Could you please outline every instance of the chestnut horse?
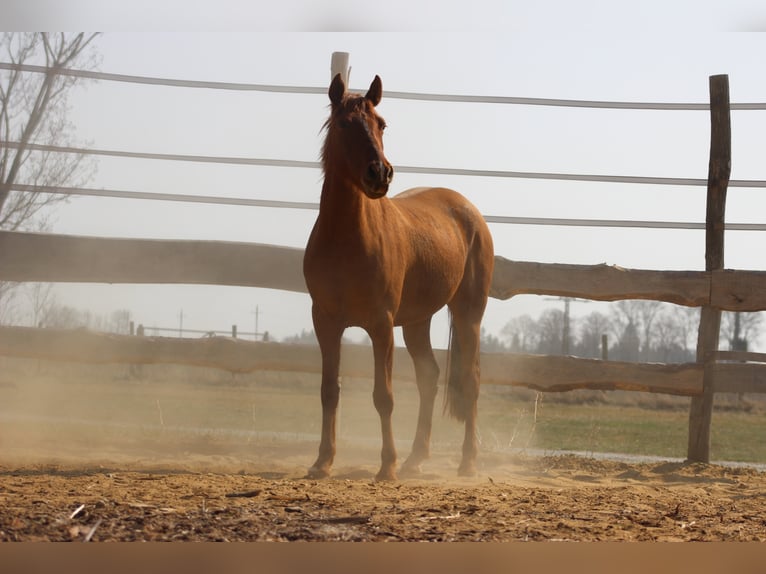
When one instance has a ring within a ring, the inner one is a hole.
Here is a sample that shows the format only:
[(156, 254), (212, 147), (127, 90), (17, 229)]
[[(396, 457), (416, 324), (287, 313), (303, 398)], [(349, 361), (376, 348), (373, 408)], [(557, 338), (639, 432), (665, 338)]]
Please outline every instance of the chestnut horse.
[(376, 480), (396, 480), (396, 454), (391, 419), (394, 402), (392, 390), (393, 326), (402, 326), (405, 344), (414, 362), (420, 400), (419, 415), (412, 451), (402, 468), (402, 473), (416, 473), (429, 454), (432, 419), (439, 369), (430, 341), (431, 316), (447, 304), (452, 321), (446, 404), (451, 415), (466, 423), (460, 475), (475, 475), (477, 447), (476, 422), (479, 387), (479, 350), (480, 324), (486, 305), (494, 263), (493, 241), (482, 215), (465, 197), (445, 188), (420, 188), (408, 190), (391, 199), (386, 197), (394, 170), (384, 155), (382, 137), (386, 122), (374, 110), (382, 98), (382, 83), (377, 75), (365, 96), (347, 93), (343, 80), (337, 74), (329, 87), (331, 109), (322, 156), (324, 175), (319, 212), (304, 254), (304, 275), (312, 301), (313, 323), (322, 354), (321, 402), (323, 413), (319, 455), (308, 476), (328, 477), (336, 453), (335, 432), (340, 386), (338, 377), (342, 333), (349, 325), (364, 328), (371, 338), (374, 357), (374, 404), (382, 422), (382, 463)]

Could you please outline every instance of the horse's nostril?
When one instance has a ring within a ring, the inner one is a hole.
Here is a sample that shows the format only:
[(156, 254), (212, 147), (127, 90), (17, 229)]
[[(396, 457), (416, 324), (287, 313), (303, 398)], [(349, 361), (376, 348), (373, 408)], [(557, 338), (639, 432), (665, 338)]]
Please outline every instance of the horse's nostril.
[(366, 181), (371, 182), (385, 184), (390, 183), (393, 177), (393, 168), (387, 162), (378, 161), (369, 163), (365, 175)]
[(388, 175), (388, 168), (381, 162), (372, 162), (368, 165), (367, 172), (367, 176), (368, 180), (377, 183), (387, 181)]

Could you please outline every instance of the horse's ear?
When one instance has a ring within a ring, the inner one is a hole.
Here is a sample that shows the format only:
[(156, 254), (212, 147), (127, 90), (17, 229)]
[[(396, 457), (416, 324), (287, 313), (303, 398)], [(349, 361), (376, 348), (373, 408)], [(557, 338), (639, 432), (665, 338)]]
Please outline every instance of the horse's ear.
[(373, 106), (377, 106), (381, 100), (382, 96), (382, 82), (379, 76), (376, 75), (370, 86), (365, 98), (371, 102)]
[(337, 73), (334, 77), (331, 83), (328, 94), (330, 99), (333, 106), (337, 106), (341, 103), (346, 90), (346, 88), (340, 73)]

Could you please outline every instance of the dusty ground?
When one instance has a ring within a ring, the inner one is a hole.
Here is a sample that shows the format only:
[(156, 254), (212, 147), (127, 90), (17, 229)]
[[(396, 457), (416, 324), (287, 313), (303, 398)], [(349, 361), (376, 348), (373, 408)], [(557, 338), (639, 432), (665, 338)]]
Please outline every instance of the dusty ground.
[(573, 457), (533, 458), (485, 455), (480, 477), (460, 480), (454, 476), (454, 459), (436, 456), (422, 478), (391, 483), (374, 483), (374, 452), (361, 453), (371, 464), (340, 464), (333, 479), (319, 481), (302, 478), (315, 445), (291, 446), (293, 458), (285, 458), (286, 445), (259, 445), (242, 464), (233, 457), (200, 457), (182, 462), (184, 456), (138, 461), (95, 464), (66, 457), (56, 464), (0, 464), (0, 541), (467, 541), (766, 541), (766, 474), (753, 470), (678, 463), (628, 464)]
[[(434, 455), (421, 478), (375, 484), (380, 448), (379, 426), (367, 390), (347, 385), (334, 478), (321, 481), (303, 479), (317, 452), (317, 394), (314, 386), (279, 380), (265, 384), (198, 371), (146, 370), (152, 377), (137, 382), (120, 376), (122, 370), (5, 361), (0, 373), (0, 541), (171, 541), (175, 540), (284, 541), (538, 541), (549, 540), (766, 541), (766, 471), (666, 462), (631, 464), (598, 461), (588, 457), (527, 457), (502, 450), (514, 425), (494, 431), (504, 440), (493, 440), (492, 428), (486, 428), (478, 478), (457, 479), (460, 427), (440, 417), (435, 422)], [(399, 456), (409, 452), (409, 425), (417, 409), (403, 386), (397, 394), (404, 432)]]

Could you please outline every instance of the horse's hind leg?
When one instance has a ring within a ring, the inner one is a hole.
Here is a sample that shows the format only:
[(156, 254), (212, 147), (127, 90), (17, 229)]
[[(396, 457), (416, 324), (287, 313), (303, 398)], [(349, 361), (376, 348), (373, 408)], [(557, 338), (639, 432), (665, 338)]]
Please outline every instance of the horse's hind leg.
[(477, 219), (476, 226), (477, 233), (473, 240), (473, 248), (467, 260), (462, 281), (448, 307), (452, 314), (452, 333), (447, 392), (447, 401), (451, 414), (465, 423), (465, 433), (462, 460), (457, 472), (462, 476), (476, 475), (476, 460), (478, 449), (477, 426), (477, 409), (480, 381), (480, 336), (481, 322), (485, 311), (493, 273), (494, 257), (491, 236), (486, 226), (479, 225)]
[(458, 470), (459, 476), (474, 476), (476, 472), (476, 461), (478, 450), (477, 425), (477, 410), (480, 382), (480, 367), (479, 363), (480, 341), (480, 318), (467, 317), (458, 313), (453, 313), (453, 333), (452, 354), (450, 368), (450, 385), (459, 385), (460, 405), (460, 418), (465, 424), (465, 430), (461, 463)]
[(430, 340), (430, 331), (431, 317), (422, 322), (403, 326), (404, 341), (414, 363), (417, 385), (420, 397), (419, 412), (416, 431), (411, 453), (402, 466), (401, 472), (405, 475), (411, 475), (420, 474), (420, 464), (430, 456), (430, 443), (434, 402), (438, 389), (439, 368), (433, 352)]
[(480, 382), (480, 367), (479, 363), (481, 314), (475, 318), (475, 313), (465, 314), (453, 309), (453, 338), (450, 362), (450, 384), (457, 392), (459, 407), (455, 413), (465, 424), (465, 430), (461, 463), (458, 470), (459, 476), (473, 476), (477, 473), (476, 466), (476, 460), (478, 451), (477, 424), (477, 410)]

